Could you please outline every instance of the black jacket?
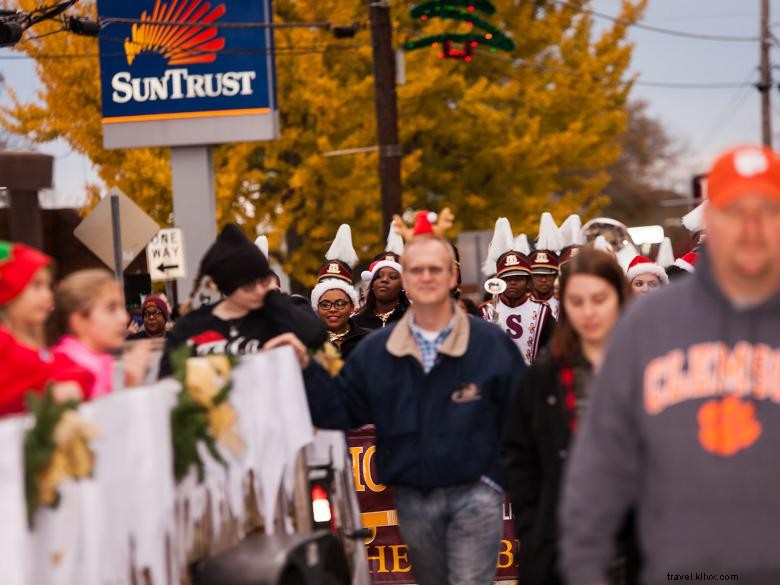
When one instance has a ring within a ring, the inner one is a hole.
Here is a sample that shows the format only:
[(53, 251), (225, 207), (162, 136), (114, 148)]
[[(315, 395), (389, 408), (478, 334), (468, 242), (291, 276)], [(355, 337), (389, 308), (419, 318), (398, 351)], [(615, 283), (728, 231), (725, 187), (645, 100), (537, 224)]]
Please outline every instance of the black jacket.
[(371, 330), (361, 327), (355, 323), (354, 318), (350, 318), (349, 322), (350, 330), (343, 339), (339, 348), (342, 357), (345, 361), (351, 353), (366, 336), (372, 332)]
[[(522, 585), (557, 585), (564, 582), (557, 569), (558, 515), (563, 475), (572, 437), (571, 427), (572, 415), (566, 407), (566, 393), (561, 380), (562, 363), (545, 350), (529, 369), (512, 402), (503, 438), (503, 452), (516, 532), (521, 543), (519, 557), (519, 578)], [(634, 514), (628, 514), (618, 538), (619, 555), (610, 570), (610, 582), (628, 585), (636, 584), (640, 561), (634, 534)]]
[(514, 395), (504, 435), (504, 459), (517, 536), (521, 540), (519, 576), (523, 585), (543, 585), (560, 583), (555, 567), (556, 557), (556, 516), (564, 462), (567, 457), (571, 435), (569, 424), (570, 418), (565, 405), (565, 395), (560, 379), (561, 364), (545, 351), (529, 369), (518, 392)]
[[(212, 353), (238, 355), (257, 352), (270, 339), (283, 333), (291, 332), (298, 336), (307, 347), (314, 348), (321, 346), (327, 339), (327, 331), (325, 325), (310, 308), (297, 305), (289, 296), (274, 289), (267, 294), (262, 308), (248, 313), (245, 317), (231, 321), (222, 320), (213, 314), (214, 305), (202, 307), (180, 318), (166, 339), (165, 351), (160, 366), (160, 377), (171, 375), (171, 366), (169, 360), (170, 352), (186, 342), (192, 347), (193, 355), (204, 355)], [(232, 326), (238, 331), (236, 337), (230, 334)]]

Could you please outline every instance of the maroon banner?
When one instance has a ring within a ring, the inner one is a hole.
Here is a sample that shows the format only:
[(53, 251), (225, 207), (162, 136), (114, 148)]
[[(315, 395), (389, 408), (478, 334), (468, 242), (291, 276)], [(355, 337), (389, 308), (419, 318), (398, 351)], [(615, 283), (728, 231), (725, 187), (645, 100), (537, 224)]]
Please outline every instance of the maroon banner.
[[(400, 584), (415, 584), (407, 549), (401, 538), (391, 488), (377, 483), (374, 459), (376, 449), (374, 427), (370, 425), (349, 433), (348, 440), (355, 485), (361, 512), (363, 526), (372, 530), (372, 537), (364, 541), (368, 558), (373, 585)], [(511, 506), (507, 497), (504, 504), (504, 534), (498, 557), (496, 581), (511, 581), (517, 579), (517, 552), (519, 544), (514, 535)]]

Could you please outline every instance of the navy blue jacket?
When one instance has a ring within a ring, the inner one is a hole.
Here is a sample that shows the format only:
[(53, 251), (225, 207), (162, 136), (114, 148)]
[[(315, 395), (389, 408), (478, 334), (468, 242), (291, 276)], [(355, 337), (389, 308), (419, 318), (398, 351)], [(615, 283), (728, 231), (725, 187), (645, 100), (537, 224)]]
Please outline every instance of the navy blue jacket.
[(423, 371), (421, 354), (409, 328), (408, 315), (392, 327), (376, 331), (364, 339), (349, 358), (338, 377), (332, 379), (322, 367), (313, 363), (303, 371), (311, 414), (315, 425), (322, 428), (349, 429), (372, 423), (376, 426), (376, 461), (379, 478), (384, 484), (405, 486), (427, 491), (435, 488), (474, 482), (484, 475), (504, 486), (504, 475), (500, 461), (501, 437), (513, 393), (520, 383), (525, 369), (523, 358), (512, 341), (495, 325), (467, 315), (457, 308), (453, 330), (440, 348), (437, 363), (427, 375)]

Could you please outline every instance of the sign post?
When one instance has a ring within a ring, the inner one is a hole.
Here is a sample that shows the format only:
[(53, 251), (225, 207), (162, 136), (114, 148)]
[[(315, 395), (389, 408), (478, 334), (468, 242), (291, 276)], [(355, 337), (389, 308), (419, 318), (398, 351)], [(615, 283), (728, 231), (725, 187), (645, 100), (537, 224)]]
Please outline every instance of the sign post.
[[(196, 271), (201, 259), (210, 245), (216, 238), (216, 200), (211, 148), (206, 146), (173, 147), (171, 158), (173, 186), (173, 200), (175, 224), (183, 228), (187, 239), (186, 256), (187, 265)], [(186, 299), (192, 290), (195, 276), (191, 274), (178, 281), (177, 290), (180, 298)]]
[[(216, 235), (216, 213), (214, 197), (214, 181), (209, 144), (271, 140), (279, 137), (279, 115), (276, 97), (271, 0), (223, 0), (219, 3), (200, 0), (98, 0), (98, 16), (105, 25), (100, 34), (100, 57), (104, 148), (172, 147), (174, 223), (183, 229), (187, 238), (187, 262), (195, 267)], [(181, 296), (187, 296), (192, 286), (191, 277), (179, 281)]]
[(116, 277), (123, 289), (124, 287), (123, 256), (121, 238), (120, 209), (119, 196), (115, 193), (110, 194), (112, 237), (114, 264), (114, 269)]

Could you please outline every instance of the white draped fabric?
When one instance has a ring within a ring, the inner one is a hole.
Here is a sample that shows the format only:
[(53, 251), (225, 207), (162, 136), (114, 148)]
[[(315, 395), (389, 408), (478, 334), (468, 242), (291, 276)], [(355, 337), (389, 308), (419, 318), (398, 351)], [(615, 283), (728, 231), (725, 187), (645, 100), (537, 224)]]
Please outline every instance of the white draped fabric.
[(180, 386), (171, 379), (146, 387), (123, 391), (81, 406), (80, 414), (100, 428), (102, 435), (91, 443), (97, 460), (92, 479), (62, 484), (59, 508), (37, 510), (33, 532), (27, 526), (24, 487), (23, 448), (25, 430), (33, 423), (30, 417), (16, 417), (0, 421), (0, 582), (4, 585), (130, 585), (132, 567), (148, 570), (154, 583), (176, 583), (195, 539), (195, 525), (210, 509), (213, 538), (218, 540), (221, 527), (231, 518), (238, 527), (244, 526), (247, 489), (255, 492), (267, 530), (273, 529), (274, 508), (285, 476), (292, 468), (297, 451), (314, 438), (299, 365), (290, 347), (245, 357), (234, 371), (230, 401), (238, 414), (239, 432), (247, 447), (240, 459), (219, 448), (228, 465), (226, 469), (204, 452), (206, 475), (204, 483), (198, 485), (194, 471), (178, 485), (174, 482), (170, 416)]

